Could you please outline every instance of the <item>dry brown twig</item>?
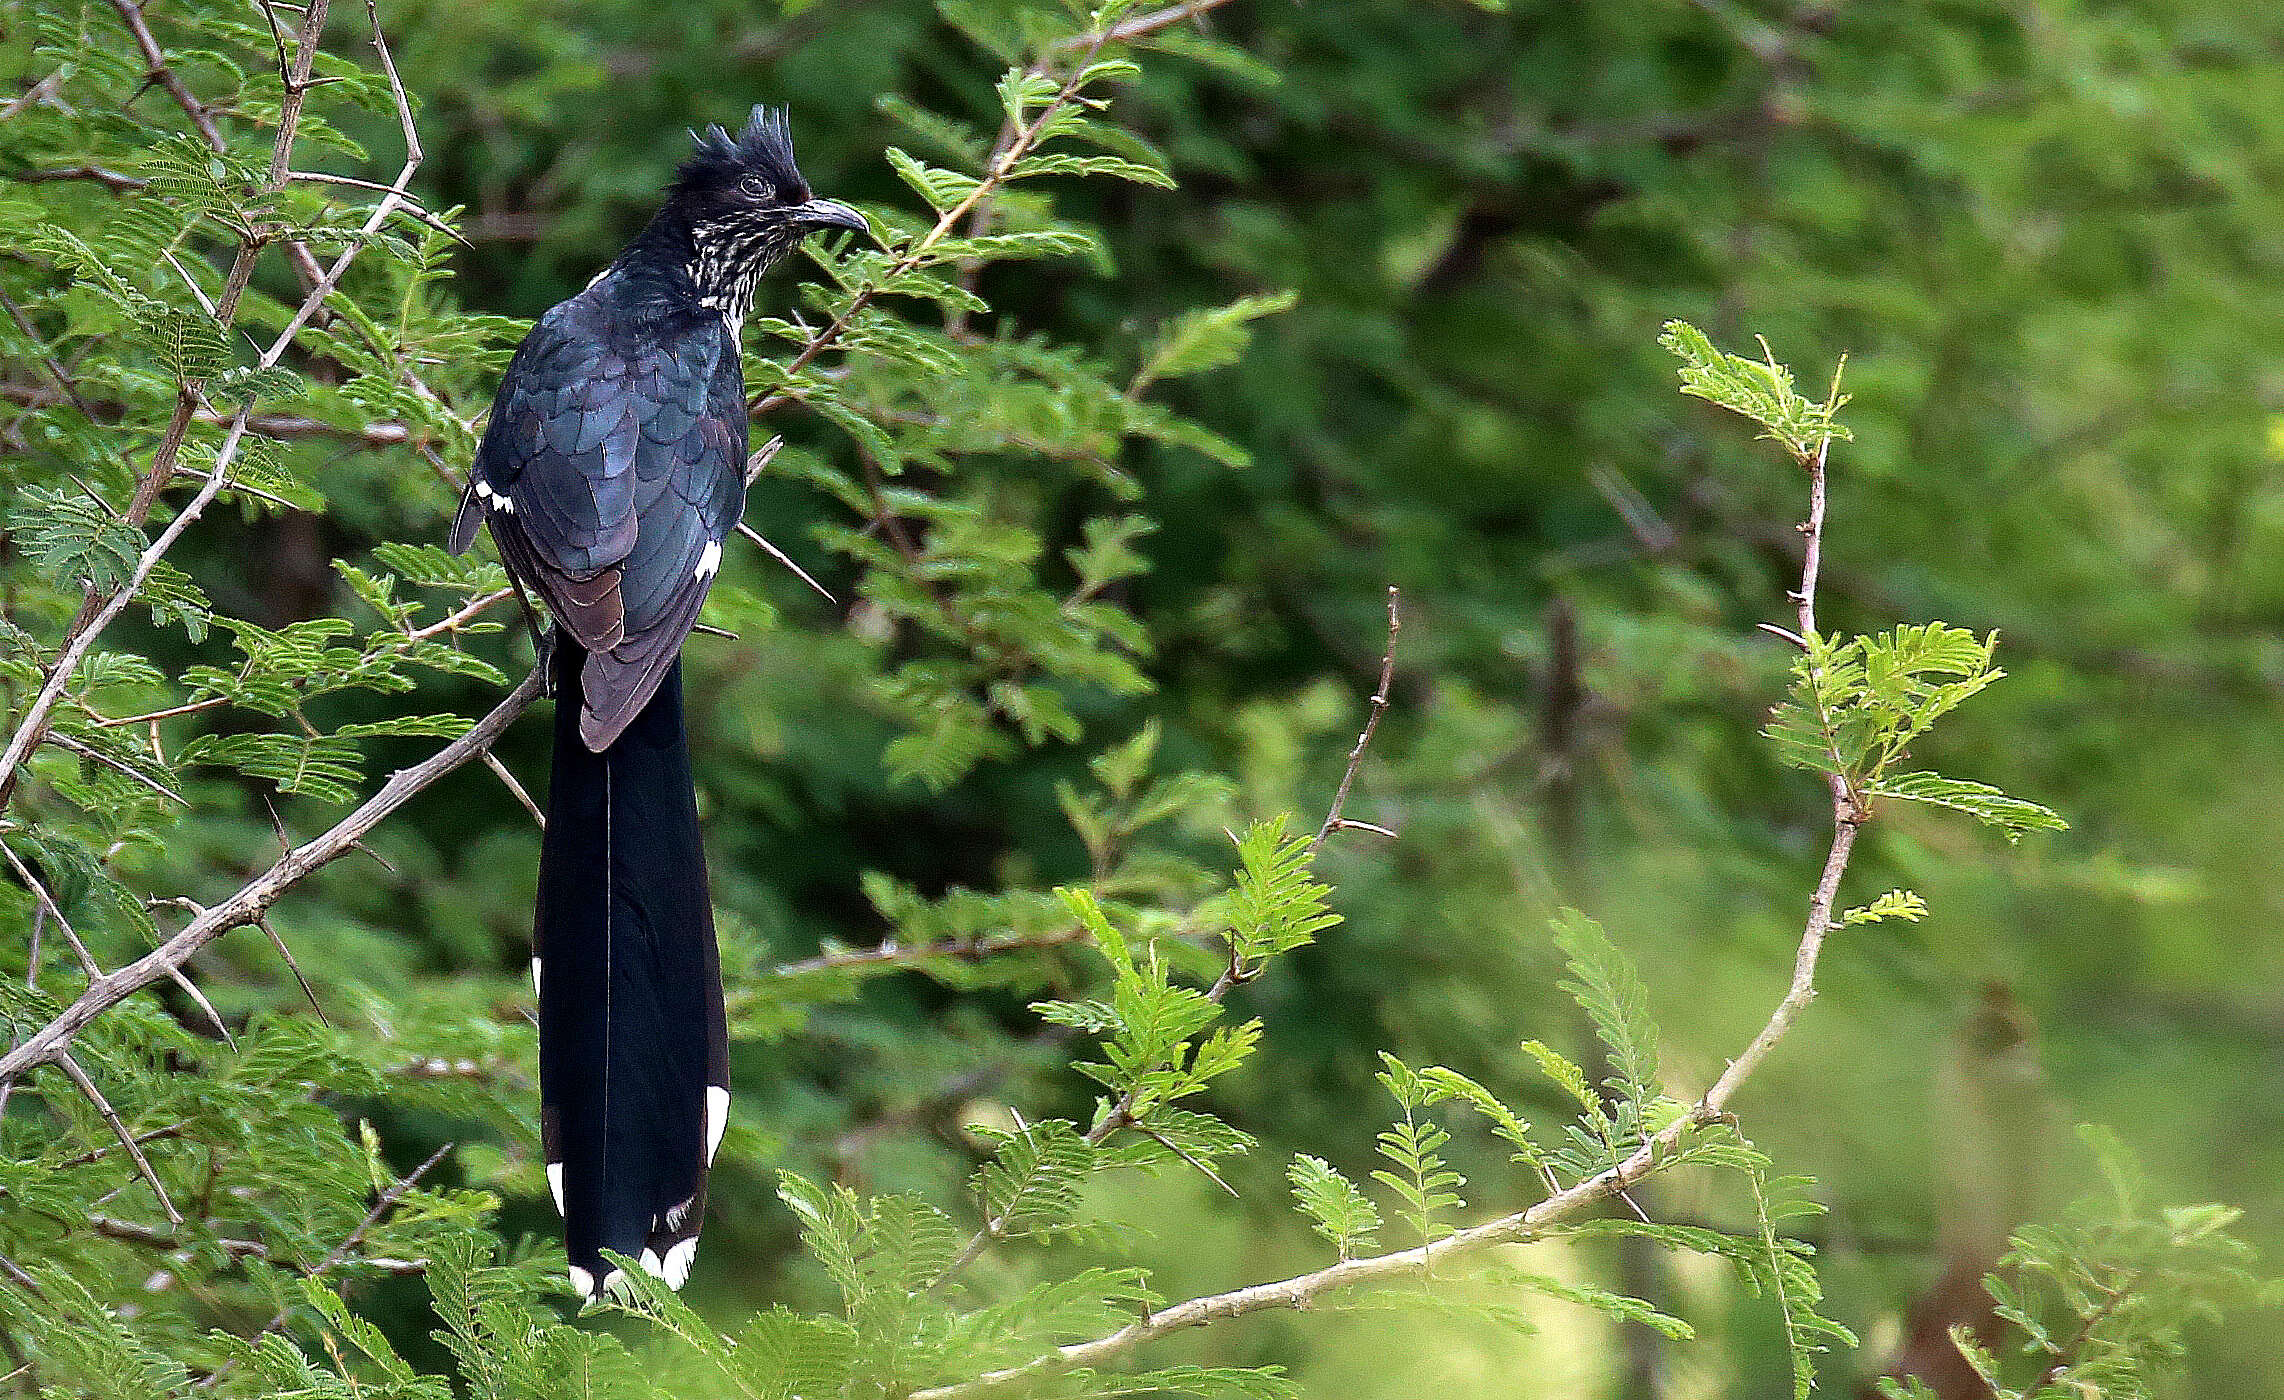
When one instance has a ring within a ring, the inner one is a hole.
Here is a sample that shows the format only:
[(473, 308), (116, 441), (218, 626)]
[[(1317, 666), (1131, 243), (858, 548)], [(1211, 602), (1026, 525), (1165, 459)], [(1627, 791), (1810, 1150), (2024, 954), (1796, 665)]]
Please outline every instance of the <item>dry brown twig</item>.
[[(1831, 930), (1839, 886), (1866, 812), (1843, 782), (1831, 785), (1833, 835), (1806, 914), (1789, 986), (1762, 1028), (1686, 1113), (1650, 1137), (1621, 1162), (1523, 1209), (1446, 1237), (1426, 1246), (1341, 1261), (1321, 1270), (1195, 1298), (1155, 1311), (1099, 1338), (1065, 1345), (1025, 1363), (967, 1381), (915, 1391), (907, 1400), (971, 1400), (1022, 1383), (1111, 1362), (1141, 1345), (1172, 1334), (1263, 1311), (1305, 1309), (1327, 1294), (1360, 1285), (1427, 1274), (1430, 1265), (1502, 1245), (1530, 1242), (1594, 1205), (1618, 1198), (1669, 1159), (1688, 1133), (1729, 1117), (1729, 1102), (1783, 1038), (1815, 995), (1814, 976), (1824, 940)], [(1826, 452), (1822, 447), (1807, 465), (1812, 484), (1809, 518), (1801, 527), (1804, 544), (1801, 582), (1793, 595), (1802, 636), (1814, 635), (1816, 590), (1826, 506)], [(992, 1232), (989, 1226), (954, 1263), (955, 1270), (972, 1258)]]

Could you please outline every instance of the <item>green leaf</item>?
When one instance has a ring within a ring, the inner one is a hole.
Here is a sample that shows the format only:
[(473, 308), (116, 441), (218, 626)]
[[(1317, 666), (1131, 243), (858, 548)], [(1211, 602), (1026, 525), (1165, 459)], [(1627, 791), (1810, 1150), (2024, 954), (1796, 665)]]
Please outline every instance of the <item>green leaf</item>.
[(1866, 788), (1867, 795), (1943, 807), (1966, 813), (1985, 824), (1999, 828), (2011, 844), (2029, 831), (2065, 831), (2069, 824), (2052, 810), (2034, 802), (2009, 796), (1998, 788), (1977, 782), (1949, 778), (1930, 772), (1913, 772), (1882, 780)]
[(1440, 1066), (1430, 1066), (1419, 1071), (1419, 1077), (1431, 1091), (1431, 1102), (1448, 1098), (1466, 1103), (1489, 1121), (1495, 1134), (1516, 1148), (1510, 1160), (1540, 1170), (1546, 1166), (1546, 1156), (1530, 1137), (1528, 1123), (1480, 1083), (1454, 1070)]
[(148, 542), (142, 533), (110, 507), (77, 490), (57, 490), (35, 485), (22, 488), (7, 520), (12, 538), (42, 576), (67, 585), (84, 581), (105, 595), (115, 592), (129, 581)]
[(1449, 1235), (1453, 1227), (1443, 1218), (1466, 1204), (1458, 1192), (1466, 1178), (1448, 1166), (1440, 1152), (1450, 1139), (1443, 1127), (1418, 1115), (1432, 1094), (1426, 1082), (1397, 1057), (1381, 1051), (1382, 1071), (1375, 1077), (1403, 1109), (1403, 1119), (1377, 1135), (1377, 1148), (1394, 1170), (1375, 1170), (1371, 1176), (1398, 1196), (1403, 1203), (1402, 1216), (1413, 1225), (1423, 1246)]
[(1226, 902), (1228, 922), (1227, 936), (1235, 963), (1244, 968), (1312, 942), (1317, 934), (1341, 921), (1326, 905), (1330, 890), (1313, 878), (1313, 835), (1287, 835), (1287, 816), (1255, 822), (1238, 844), (1240, 871)]
[(205, 640), (213, 612), (212, 603), (185, 572), (163, 559), (154, 562), (137, 593), (137, 599), (149, 608), (154, 623), (163, 626), (171, 623), (181, 626), (189, 640), (194, 644)]
[(1532, 1039), (1523, 1042), (1521, 1048), (1536, 1060), (1547, 1077), (1588, 1111), (1599, 1111), (1600, 1104), (1584, 1071), (1573, 1062), (1542, 1042)]
[(1315, 1231), (1334, 1244), (1343, 1260), (1375, 1249), (1381, 1220), (1378, 1210), (1354, 1183), (1320, 1158), (1300, 1153), (1290, 1163), (1286, 1173), (1299, 1207), (1311, 1220)]
[(1060, 174), (1084, 176), (1105, 175), (1159, 188), (1172, 189), (1176, 182), (1164, 169), (1147, 163), (1111, 155), (1080, 155), (1058, 152), (1033, 154), (1019, 162), (1011, 174), (1015, 179)]
[(1835, 371), (1832, 390), (1821, 403), (1799, 395), (1789, 370), (1776, 362), (1763, 342), (1764, 358), (1758, 362), (1718, 350), (1700, 330), (1678, 319), (1667, 323), (1659, 343), (1682, 359), (1681, 377), (1684, 393), (1722, 406), (1761, 425), (1765, 436), (1782, 443), (1793, 456), (1804, 463), (1816, 457), (1832, 439), (1847, 440), (1851, 434), (1834, 420), (1837, 412), (1849, 399), (1838, 392), (1839, 372)]
[(1658, 1094), (1658, 1032), (1648, 1013), (1648, 992), (1631, 963), (1609, 940), (1598, 923), (1574, 909), (1563, 909), (1553, 921), (1555, 941), (1568, 957), (1569, 979), (1559, 984), (1585, 1011), (1610, 1054), (1614, 1089), (1640, 1107)]
[(989, 1219), (1002, 1223), (1002, 1232), (1011, 1236), (1066, 1228), (1080, 1208), (1079, 1189), (1093, 1168), (1094, 1150), (1069, 1122), (1049, 1119), (1012, 1132), (994, 1129), (978, 1130), (999, 1143), (995, 1156), (976, 1172), (972, 1186)]
[(1290, 291), (1246, 297), (1224, 306), (1193, 311), (1178, 317), (1164, 329), (1145, 357), (1130, 392), (1136, 394), (1156, 380), (1198, 374), (1237, 362), (1251, 343), (1253, 321), (1289, 310), (1297, 303), (1297, 295)]
[(230, 345), (224, 328), (203, 310), (166, 307), (150, 302), (136, 316), (145, 341), (154, 349), (168, 372), (178, 383), (193, 387), (220, 373), (230, 365)]
[(1530, 1291), (1584, 1306), (1617, 1321), (1648, 1327), (1673, 1340), (1689, 1340), (1695, 1336), (1694, 1329), (1686, 1322), (1661, 1311), (1642, 1299), (1586, 1285), (1572, 1283), (1525, 1270), (1493, 1267), (1482, 1271), (1481, 1277), (1500, 1285)]
[(1917, 894), (1906, 890), (1897, 889), (1887, 892), (1868, 905), (1847, 909), (1840, 918), (1840, 926), (1847, 927), (1879, 922), (1892, 918), (1918, 923), (1927, 914), (1927, 906)]

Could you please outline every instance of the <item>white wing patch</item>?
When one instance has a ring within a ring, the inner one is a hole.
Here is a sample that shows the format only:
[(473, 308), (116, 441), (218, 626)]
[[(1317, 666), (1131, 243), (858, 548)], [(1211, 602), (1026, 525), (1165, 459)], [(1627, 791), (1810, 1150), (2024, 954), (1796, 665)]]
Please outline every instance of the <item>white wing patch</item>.
[(707, 1133), (706, 1164), (710, 1169), (726, 1129), (727, 1114), (730, 1102), (730, 1093), (726, 1087), (709, 1085), (706, 1089)]
[(694, 576), (699, 579), (709, 578), (718, 571), (722, 557), (722, 547), (720, 541), (709, 541), (704, 550), (694, 572)]
[(533, 957), (530, 963), (530, 972), (535, 998), (541, 994), (540, 982), (541, 978), (541, 958)]
[(546, 1165), (546, 1171), (551, 1191), (559, 1216), (565, 1215), (564, 1166), (563, 1162), (551, 1162)]

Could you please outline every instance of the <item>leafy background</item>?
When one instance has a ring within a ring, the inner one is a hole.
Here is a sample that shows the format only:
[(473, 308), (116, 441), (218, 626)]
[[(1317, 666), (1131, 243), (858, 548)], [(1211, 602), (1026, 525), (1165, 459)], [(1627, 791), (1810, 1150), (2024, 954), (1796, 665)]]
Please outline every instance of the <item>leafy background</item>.
[[(2284, 1232), (2275, 798), (2284, 781), (2284, 430), (2270, 350), (2284, 289), (2275, 150), (2284, 149), (2284, 28), (2238, 5), (1599, 3), (1258, 5), (1236, 0), (1120, 85), (1116, 119), (1164, 154), (1179, 186), (1069, 179), (1010, 219), (1096, 230), (1089, 247), (980, 268), (990, 371), (1031, 388), (964, 400), (891, 356), (841, 390), (890, 425), (904, 473), (867, 487), (869, 439), (825, 410), (773, 414), (789, 445), (748, 514), (842, 600), (829, 606), (756, 556), (736, 561), (719, 621), (742, 637), (692, 642), (694, 748), (736, 986), (738, 1115), (692, 1297), (720, 1318), (824, 1293), (769, 1173), (942, 1195), (1015, 1106), (1084, 1119), (1094, 1089), (1028, 1004), (1074, 990), (1098, 965), (1056, 946), (878, 975), (763, 975), (831, 947), (1062, 926), (1044, 886), (1105, 878), (1138, 905), (1188, 901), (1229, 858), (1221, 827), (1325, 805), (1377, 674), (1386, 584), (1406, 599), (1394, 701), (1350, 809), (1402, 837), (1342, 833), (1321, 864), (1344, 921), (1240, 993), (1276, 1047), (1210, 1089), (1211, 1108), (1264, 1144), (1212, 1182), (1167, 1172), (1096, 1200), (1172, 1298), (1306, 1266), (1324, 1247), (1287, 1208), (1283, 1165), (1301, 1150), (1362, 1178), (1382, 1124), (1379, 1050), (1453, 1068), (1555, 1117), (1523, 1038), (1589, 1051), (1547, 920), (1563, 904), (1589, 908), (1639, 965), (1672, 1081), (1702, 1086), (1758, 1025), (1781, 982), (1826, 821), (1823, 794), (1757, 738), (1790, 659), (1754, 622), (1785, 617), (1799, 471), (1676, 393), (1658, 327), (1684, 316), (1732, 347), (1761, 334), (1814, 385), (1849, 355), (1822, 606), (1844, 632), (1931, 617), (1999, 637), (2011, 674), (1925, 755), (2052, 804), (2073, 829), (1996, 850), (1963, 822), (1900, 812), (1867, 835), (1850, 890), (1916, 889), (1932, 913), (1842, 935), (1811, 1013), (1736, 1105), (1763, 1150), (1818, 1182), (1825, 1309), (1866, 1341), (1826, 1371), (1833, 1394), (1885, 1360), (1945, 1263), (1997, 1228), (2056, 1214), (2093, 1171), (2068, 1124), (2111, 1124), (2168, 1199), (2236, 1201), (2271, 1256)], [(1000, 124), (990, 80), (1050, 23), (1014, 0), (554, 5), (505, 0), (385, 10), (429, 153), (415, 190), (431, 209), (464, 206), (465, 249), (429, 240), (368, 297), (527, 318), (578, 287), (644, 217), (692, 125), (783, 101), (819, 192), (919, 217), (884, 148), (923, 150), (908, 107)], [(537, 840), (506, 788), (471, 766), (322, 877), (274, 918), (337, 1022), (385, 1026), (401, 1060), (445, 1068), (337, 1084), (322, 1108), (371, 1120), (398, 1172), (456, 1140), (449, 1184), (501, 1195), (500, 1232), (539, 1251), (553, 1223), (526, 1144), (507, 1136), (530, 1046), (514, 1012)], [(1511, 1394), (1520, 1373), (1561, 1394), (1769, 1395), (1787, 1368), (1774, 1310), (1695, 1266), (1587, 1241), (1563, 1247), (1698, 1326), (1696, 1346), (1566, 1310), (1524, 1338), (1462, 1318), (1272, 1317), (1167, 1348), (1168, 1360), (1285, 1364), (1313, 1395)], [(336, 557), (372, 570), (377, 542), (436, 542), (449, 492), (413, 450), (324, 439), (282, 449), (326, 514), (223, 513), (177, 558), (224, 613), (270, 628), (356, 611)], [(274, 849), (270, 812), (314, 830), (330, 791), (208, 776), (194, 811), (136, 860), (154, 888), (225, 893)], [(1192, 772), (1139, 839), (1088, 841), (1068, 809), (1099, 787), (1086, 759), (1149, 725), (1154, 773)], [(1102, 418), (1183, 314), (1249, 299), (1251, 338), (1140, 395), (1182, 423)], [(2180, 1395), (2278, 1395), (2284, 1345), (2272, 1315), (2200, 1334)], [(301, 994), (260, 939), (240, 933), (201, 960), (199, 983), (225, 1017), (298, 1018)], [(515, 325), (455, 318), (419, 351), (463, 410), (477, 408)], [(13, 94), (53, 68), (34, 9), (126, 53), (107, 8), (0, 6)], [(327, 113), (349, 139), (326, 168), (393, 177), (394, 120), (379, 101)], [(847, 502), (886, 488), (949, 557), (900, 563)], [(88, 139), (129, 151), (178, 118), (154, 92), (94, 138), (43, 133), (23, 148), (52, 166)], [(434, 1364), (419, 1287), (380, 1278), (360, 1298), (410, 1355)], [(117, 196), (85, 183), (12, 190), (8, 227), (65, 209), (100, 222)], [(1480, 1191), (1520, 1194), (1530, 1177), (1485, 1136), (1449, 1149)], [(1022, 622), (1039, 589), (1115, 608), (1075, 639)], [(967, 647), (978, 624), (1063, 657), (1009, 678)], [(484, 676), (420, 675), (414, 713), (478, 713)], [(235, 652), (125, 621), (168, 674)], [(998, 679), (1018, 687), (990, 725), (945, 701)], [(93, 335), (114, 315), (81, 292), (37, 309)], [(527, 720), (500, 752), (536, 784), (545, 736)], [(329, 725), (404, 713), (403, 697), (349, 695)], [(1644, 1204), (1682, 1219), (1720, 1206), (1660, 1185)], [(343, 786), (424, 750), (384, 739)], [(509, 630), (468, 641), (504, 671), (523, 655)], [(932, 634), (930, 577), (971, 612)], [(290, 279), (269, 266), (255, 288), (290, 307)], [(434, 560), (383, 559), (410, 586)]]

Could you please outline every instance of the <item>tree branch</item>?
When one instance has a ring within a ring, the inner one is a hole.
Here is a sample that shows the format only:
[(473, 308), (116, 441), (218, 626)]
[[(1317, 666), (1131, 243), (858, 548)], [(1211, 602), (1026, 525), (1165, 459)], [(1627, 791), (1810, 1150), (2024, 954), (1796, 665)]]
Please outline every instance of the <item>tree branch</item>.
[(362, 837), (419, 792), (486, 750), (543, 689), (544, 676), (535, 670), (468, 731), (421, 763), (393, 774), (380, 790), (326, 832), (305, 845), (288, 851), (271, 867), (221, 903), (205, 910), (152, 952), (93, 981), (75, 1002), (0, 1058), (0, 1085), (9, 1084), (33, 1066), (57, 1060), (73, 1037), (106, 1010), (181, 967), (196, 952), (231, 929), (257, 922), (288, 890), (315, 871), (357, 847)]
[[(1389, 706), (1398, 637), (1400, 630), (1400, 592), (1396, 586), (1389, 585), (1386, 596), (1387, 636), (1376, 690), (1369, 699), (1367, 719), (1348, 758), (1346, 767), (1323, 822), (1308, 847), (1313, 855), (1332, 833), (1350, 825), (1362, 827), (1366, 824), (1347, 822), (1343, 816), (1345, 805), (1381, 718)], [(1385, 828), (1374, 826), (1370, 830), (1385, 833)]]
[[(1843, 783), (1832, 787), (1833, 834), (1803, 927), (1789, 987), (1760, 1031), (1686, 1113), (1652, 1136), (1622, 1161), (1529, 1207), (1433, 1242), (1432, 1263), (1498, 1246), (1530, 1242), (1591, 1206), (1616, 1197), (1661, 1166), (1691, 1131), (1726, 1117), (1730, 1100), (1784, 1037), (1815, 994), (1814, 975), (1825, 938), (1833, 928), (1832, 910), (1858, 833), (1867, 817)], [(1423, 1246), (1339, 1262), (1321, 1270), (1193, 1299), (1158, 1310), (1092, 1341), (1068, 1344), (1028, 1362), (968, 1380), (913, 1392), (906, 1400), (970, 1400), (1014, 1385), (1114, 1361), (1134, 1348), (1171, 1334), (1262, 1311), (1302, 1309), (1337, 1289), (1429, 1272), (1431, 1247)], [(1814, 602), (1825, 512), (1827, 440), (1809, 462), (1811, 497), (1800, 586), (1794, 594), (1803, 636), (1814, 632)], [(954, 1271), (971, 1259), (1005, 1223), (995, 1219), (952, 1264)], [(1376, 704), (1356, 752), (1360, 755), (1382, 706)], [(1381, 693), (1387, 692), (1389, 663), (1383, 662)], [(1395, 615), (1392, 597), (1390, 655), (1393, 649)], [(1108, 1136), (1099, 1124), (1089, 1142)], [(1351, 756), (1350, 777), (1359, 758)]]

